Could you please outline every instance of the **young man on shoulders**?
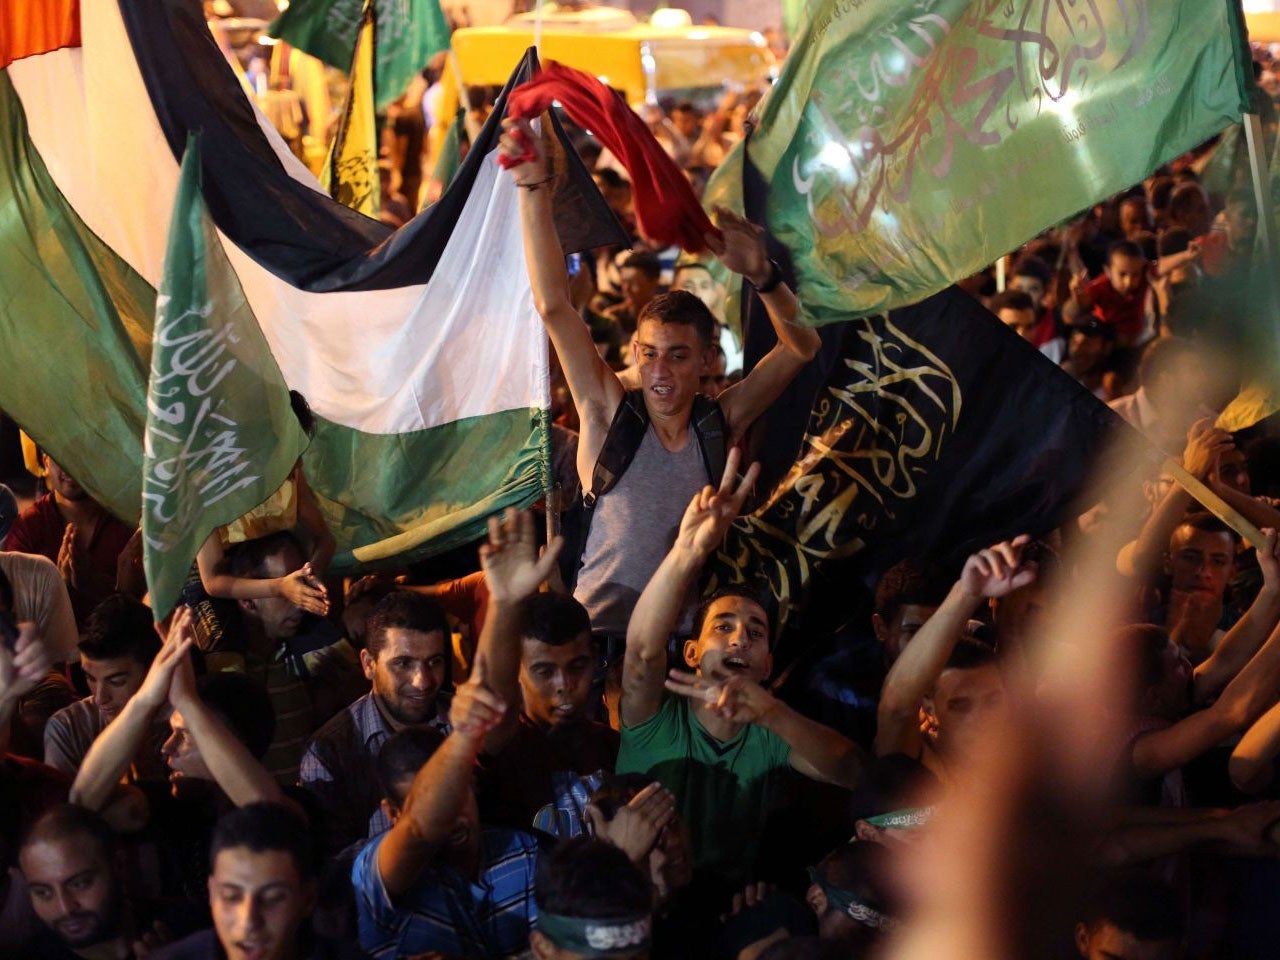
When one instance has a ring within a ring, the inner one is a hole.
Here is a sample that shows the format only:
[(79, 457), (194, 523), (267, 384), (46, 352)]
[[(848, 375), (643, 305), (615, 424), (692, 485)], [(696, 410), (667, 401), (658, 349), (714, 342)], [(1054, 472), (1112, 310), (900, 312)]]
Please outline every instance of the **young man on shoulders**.
[(693, 675), (676, 670), (667, 678), (667, 642), (676, 627), (681, 603), (740, 508), (759, 469), (754, 465), (734, 489), (739, 453), (730, 451), (720, 489), (705, 487), (688, 505), (675, 542), (638, 601), (629, 629), (623, 670), (622, 733), (617, 772), (651, 774), (675, 794), (680, 814), (692, 829), (694, 867), (733, 887), (750, 878), (759, 839), (770, 810), (773, 774), (788, 766), (811, 778), (852, 788), (862, 771), (860, 750), (843, 736), (795, 712), (762, 686), (772, 671), (771, 624), (762, 605), (743, 591), (722, 591), (700, 608), (694, 637), (684, 643), (684, 658)]
[[(798, 303), (765, 251), (762, 229), (726, 211), (719, 212), (722, 236), (707, 241), (728, 268), (743, 275), (764, 301), (779, 341), (740, 383), (722, 392), (715, 403), (698, 400), (699, 380), (714, 357), (715, 319), (696, 295), (681, 291), (654, 297), (639, 314), (631, 351), (639, 368), (641, 390), (629, 393), (596, 351), (589, 329), (571, 302), (564, 256), (553, 226), (549, 164), (528, 125), (509, 124), (500, 149), (511, 160), (533, 156), (510, 167), (518, 186), (526, 256), (534, 300), (564, 371), (582, 427), (576, 463), (591, 521), (584, 545), (574, 544), (570, 561), (581, 561), (573, 594), (587, 607), (594, 631), (614, 637), (624, 636), (633, 605), (672, 542), (684, 505), (704, 484), (717, 482), (721, 468), (715, 454), (740, 439), (754, 420), (778, 397), (821, 345), (816, 330), (795, 324)], [(622, 446), (622, 457), (601, 456)]]

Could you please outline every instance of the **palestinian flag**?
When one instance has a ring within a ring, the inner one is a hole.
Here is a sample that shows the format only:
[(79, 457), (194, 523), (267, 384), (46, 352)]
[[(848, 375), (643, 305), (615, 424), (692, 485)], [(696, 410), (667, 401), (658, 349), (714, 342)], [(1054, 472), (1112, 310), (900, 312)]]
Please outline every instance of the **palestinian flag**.
[[(478, 536), (489, 513), (539, 498), (548, 475), (548, 345), (532, 304), (521, 247), (516, 189), (495, 163), (506, 92), (442, 200), (396, 231), (330, 199), (247, 98), (213, 40), (195, 0), (50, 0), (38, 5), (43, 28), (0, 35), (0, 123), (0, 245), (0, 330), (10, 374), (0, 380), (0, 405), (116, 515), (136, 520), (142, 503), (143, 440), (156, 299), (179, 179), (179, 160), (191, 132), (202, 134), (202, 195), (220, 245), (287, 386), (305, 394), (317, 416), (318, 428), (303, 463), (339, 545), (338, 565), (444, 550)], [(625, 239), (572, 150), (566, 150), (569, 166), (558, 205), (567, 253)], [(512, 76), (517, 84), (536, 69), (531, 53)]]

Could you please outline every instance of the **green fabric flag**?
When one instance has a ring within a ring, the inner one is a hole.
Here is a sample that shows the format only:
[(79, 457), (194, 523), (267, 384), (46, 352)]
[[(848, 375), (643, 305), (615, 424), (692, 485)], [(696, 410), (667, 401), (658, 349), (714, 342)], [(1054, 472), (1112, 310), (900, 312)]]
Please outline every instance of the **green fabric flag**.
[(291, 409), (288, 390), (224, 253), (201, 197), (198, 138), (188, 139), (168, 238), (162, 282), (157, 298), (143, 450), (142, 526), (146, 577), (157, 621), (166, 617), (177, 603), (195, 557), (209, 533), (261, 504), (287, 479), (308, 441)]
[[(438, 0), (375, 0), (376, 105), (379, 110), (402, 95), (410, 80), (425, 67), (432, 55), (450, 47), (449, 29)], [(363, 0), (295, 0), (270, 26), (269, 34), (287, 42), (331, 66), (345, 71), (350, 68), (363, 14)]]
[[(972, 273), (1051, 226), (1148, 175), (1153, 169), (1241, 119), (1254, 85), (1237, 0), (1123, 0), (1067, 6), (1051, 0), (1015, 4), (973, 0), (814, 0), (779, 81), (762, 104), (759, 122), (744, 152), (768, 185), (767, 226), (794, 256), (803, 321), (823, 324), (914, 303)], [(706, 204), (730, 202), (743, 175), (744, 147), (739, 144), (708, 185)]]
[[(26, 120), (6, 70), (0, 75), (0, 256), (0, 338), (3, 342), (6, 376), (0, 376), (0, 407), (16, 420), (38, 444), (57, 451), (58, 463), (124, 520), (136, 520), (139, 506), (138, 456), (143, 428), (151, 328), (155, 311), (156, 292), (91, 231), (65, 200), (28, 136)], [(119, 451), (122, 456), (103, 457), (103, 450)]]

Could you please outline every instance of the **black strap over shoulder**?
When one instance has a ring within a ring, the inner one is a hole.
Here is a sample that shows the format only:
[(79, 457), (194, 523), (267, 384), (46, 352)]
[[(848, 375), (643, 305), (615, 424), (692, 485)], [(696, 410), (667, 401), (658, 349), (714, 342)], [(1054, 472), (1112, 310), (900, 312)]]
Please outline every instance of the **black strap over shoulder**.
[[(585, 491), (566, 517), (563, 526), (567, 542), (561, 556), (562, 577), (570, 590), (574, 589), (596, 502), (615, 487), (633, 460), (650, 425), (650, 420), (641, 389), (626, 392), (615, 414), (593, 470), (591, 488)], [(700, 395), (694, 399), (691, 421), (710, 484), (718, 485), (723, 474), (728, 448), (728, 430), (723, 411), (717, 402)]]
[(650, 422), (648, 412), (643, 400), (643, 390), (634, 390), (626, 392), (614, 416), (593, 470), (591, 489), (583, 492), (583, 501), (590, 510), (598, 498), (613, 489), (625, 471), (630, 465), (644, 438)]

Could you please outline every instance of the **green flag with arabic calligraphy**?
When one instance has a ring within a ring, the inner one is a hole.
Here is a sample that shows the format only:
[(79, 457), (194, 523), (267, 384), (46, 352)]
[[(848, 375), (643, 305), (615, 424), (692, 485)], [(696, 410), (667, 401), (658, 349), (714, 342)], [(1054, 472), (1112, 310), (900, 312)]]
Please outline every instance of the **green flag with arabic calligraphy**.
[[(404, 93), (406, 86), (437, 52), (447, 50), (450, 44), (449, 27), (438, 0), (375, 0), (376, 103), (379, 110)], [(293, 0), (269, 27), (270, 36), (282, 39), (331, 66), (345, 71), (350, 67), (364, 15), (364, 0)]]
[(148, 387), (143, 466), (142, 521), (146, 578), (156, 619), (161, 620), (174, 609), (197, 553), (209, 534), (259, 505), (285, 482), (308, 441), (291, 409), (289, 392), (225, 254), (201, 198), (198, 138), (188, 139), (172, 216), (156, 310)]
[[(1253, 85), (1237, 0), (1087, 0), (1066, 6), (1057, 0), (814, 0), (778, 83), (763, 102), (744, 153), (768, 182), (767, 226), (794, 257), (803, 320), (818, 325), (912, 304), (971, 274), (1055, 223), (1140, 180), (1160, 165), (1241, 119)], [(708, 186), (706, 203), (731, 202), (743, 175), (744, 146), (738, 145)]]

